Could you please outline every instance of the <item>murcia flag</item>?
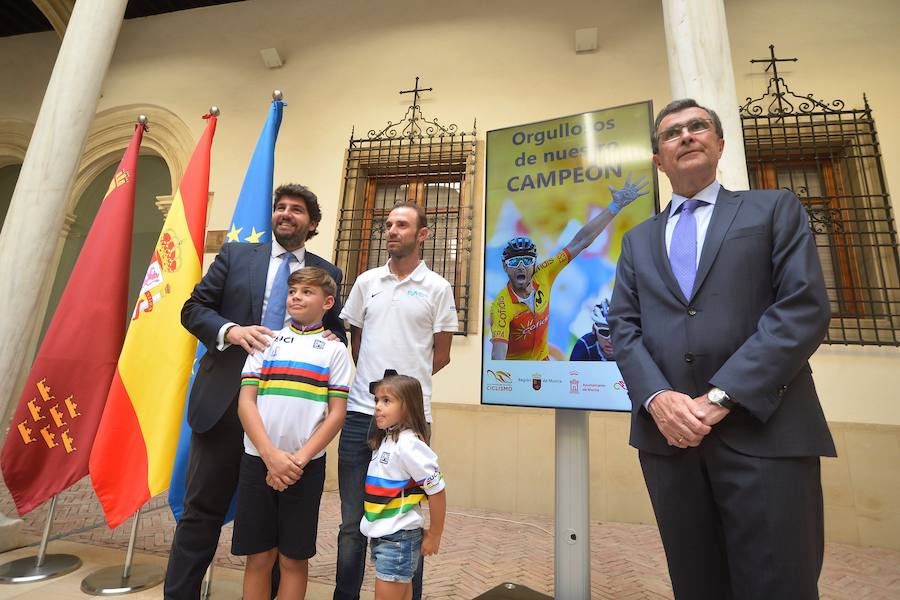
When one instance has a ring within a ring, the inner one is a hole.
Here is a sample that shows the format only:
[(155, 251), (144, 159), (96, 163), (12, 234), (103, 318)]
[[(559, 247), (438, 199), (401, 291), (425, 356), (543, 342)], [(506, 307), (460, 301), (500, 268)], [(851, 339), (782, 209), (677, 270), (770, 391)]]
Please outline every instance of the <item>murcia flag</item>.
[(208, 123), (186, 170), (162, 229), (134, 309), (90, 458), (90, 476), (110, 527), (116, 527), (136, 511), (150, 498), (168, 487), (196, 340), (180, 323), (180, 309), (201, 276), (209, 182), (210, 154), (217, 118), (207, 115)]
[(131, 141), (115, 174), (89, 232), (34, 362), (18, 404), (0, 459), (3, 476), (21, 516), (87, 475), (89, 457), (125, 333), (125, 327), (137, 162), (144, 126), (137, 125)]

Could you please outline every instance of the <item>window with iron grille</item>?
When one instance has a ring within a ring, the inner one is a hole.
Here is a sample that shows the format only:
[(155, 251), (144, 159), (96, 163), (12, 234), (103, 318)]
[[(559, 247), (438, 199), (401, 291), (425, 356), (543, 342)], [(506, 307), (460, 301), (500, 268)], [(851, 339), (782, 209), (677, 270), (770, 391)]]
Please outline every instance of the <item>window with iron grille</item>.
[(345, 300), (356, 277), (362, 272), (385, 264), (388, 260), (384, 224), (390, 210), (397, 202), (412, 201), (424, 207), (428, 218), (429, 235), (423, 246), (422, 256), (428, 267), (448, 280), (453, 287), (460, 326), (458, 334), (468, 334), (470, 310), (470, 273), (473, 218), (473, 182), (476, 142), (475, 132), (460, 132), (456, 125), (443, 126), (423, 118), (418, 103), (419, 88), (417, 79), (414, 100), (403, 119), (379, 131), (371, 130), (366, 138), (351, 137), (345, 160), (343, 188), (335, 250), (335, 264), (343, 270), (346, 282), (342, 290)]
[(795, 96), (777, 72), (777, 63), (788, 59), (775, 59), (774, 47), (770, 45), (771, 59), (750, 61), (767, 62), (772, 74), (766, 94), (757, 99), (748, 98), (741, 111), (746, 156), (751, 188), (791, 189), (806, 206), (824, 274), (832, 311), (831, 325), (825, 342), (839, 344), (900, 345), (900, 260), (893, 212), (886, 186), (877, 133), (868, 100), (864, 95), (864, 109), (849, 109), (839, 99), (826, 104), (809, 96)]

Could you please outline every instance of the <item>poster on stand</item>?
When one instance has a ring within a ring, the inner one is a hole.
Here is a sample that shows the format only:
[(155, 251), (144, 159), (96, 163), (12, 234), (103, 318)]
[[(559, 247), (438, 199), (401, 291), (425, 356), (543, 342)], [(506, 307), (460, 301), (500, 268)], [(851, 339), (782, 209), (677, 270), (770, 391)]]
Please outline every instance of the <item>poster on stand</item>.
[(599, 410), (630, 411), (631, 405), (617, 365), (608, 322), (608, 311), (623, 234), (659, 210), (658, 190), (650, 140), (653, 116), (651, 101), (646, 101), (487, 132), (484, 252), (482, 404)]

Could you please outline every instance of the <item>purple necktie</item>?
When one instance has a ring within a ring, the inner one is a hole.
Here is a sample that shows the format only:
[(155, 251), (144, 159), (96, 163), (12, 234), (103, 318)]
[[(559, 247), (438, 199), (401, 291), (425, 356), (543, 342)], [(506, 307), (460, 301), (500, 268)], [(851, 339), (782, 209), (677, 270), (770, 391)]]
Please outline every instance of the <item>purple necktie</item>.
[(680, 206), (681, 214), (675, 226), (670, 244), (669, 257), (672, 270), (686, 299), (690, 301), (696, 275), (697, 257), (697, 226), (694, 211), (699, 205), (707, 203), (696, 199), (688, 199)]

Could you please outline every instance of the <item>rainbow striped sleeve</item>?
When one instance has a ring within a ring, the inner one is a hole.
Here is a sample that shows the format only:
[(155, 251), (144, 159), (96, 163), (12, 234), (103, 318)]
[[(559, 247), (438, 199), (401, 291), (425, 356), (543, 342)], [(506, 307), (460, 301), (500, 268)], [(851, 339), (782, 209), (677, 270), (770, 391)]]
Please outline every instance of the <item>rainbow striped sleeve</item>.
[(260, 370), (263, 359), (263, 354), (260, 352), (252, 352), (246, 359), (241, 375), (240, 386), (250, 385), (258, 387), (260, 383)]
[(328, 397), (334, 397), (340, 399), (347, 399), (349, 392), (349, 386), (333, 385), (328, 385)]
[(417, 482), (411, 479), (401, 481), (384, 479), (370, 475), (366, 476), (364, 506), (365, 518), (371, 522), (396, 516), (407, 512), (416, 506), (424, 499), (425, 495), (421, 487), (421, 482)]
[(329, 397), (340, 399), (347, 399), (352, 376), (352, 370), (348, 352), (346, 348), (343, 344), (337, 343), (337, 348), (332, 355), (330, 365), (328, 392)]
[(260, 380), (258, 376), (247, 374), (242, 374), (240, 385), (243, 386), (248, 386), (246, 385), (252, 386), (259, 387), (260, 383)]

